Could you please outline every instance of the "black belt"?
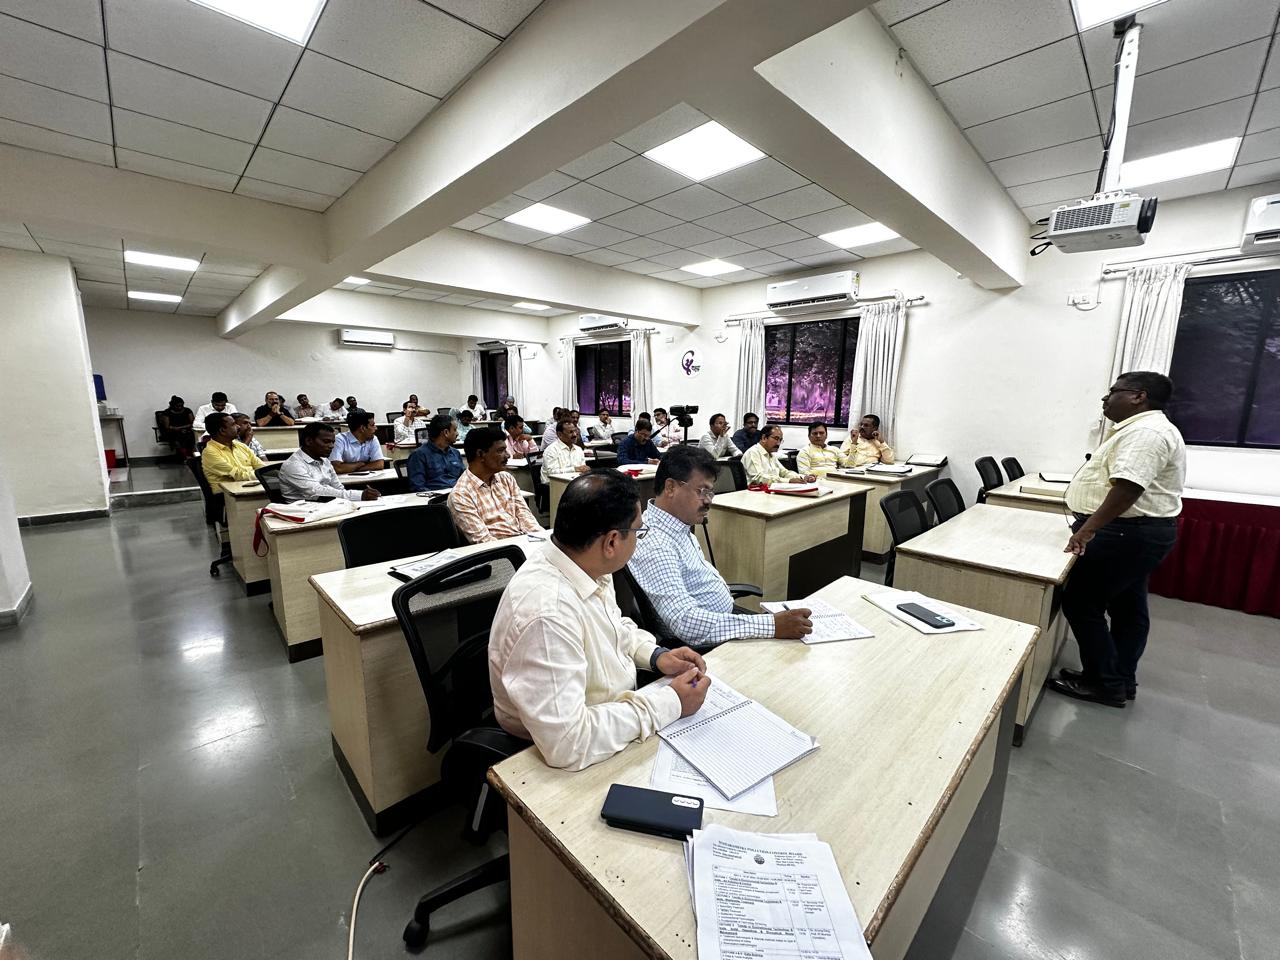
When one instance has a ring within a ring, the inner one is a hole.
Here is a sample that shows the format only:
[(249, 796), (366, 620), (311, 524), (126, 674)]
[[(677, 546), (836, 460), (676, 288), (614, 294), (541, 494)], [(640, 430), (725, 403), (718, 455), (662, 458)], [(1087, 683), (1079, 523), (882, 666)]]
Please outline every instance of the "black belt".
[[(1140, 516), (1126, 518), (1122, 517), (1114, 519), (1107, 524), (1164, 526), (1171, 525), (1176, 525), (1176, 517), (1152, 517)], [(1091, 515), (1076, 512), (1072, 515), (1078, 520), (1088, 520)]]

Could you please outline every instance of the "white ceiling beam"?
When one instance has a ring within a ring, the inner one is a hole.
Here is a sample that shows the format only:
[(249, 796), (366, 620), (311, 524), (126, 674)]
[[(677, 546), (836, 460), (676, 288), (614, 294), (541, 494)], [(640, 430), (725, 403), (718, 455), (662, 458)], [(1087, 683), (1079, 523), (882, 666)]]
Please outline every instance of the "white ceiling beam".
[(338, 328), (366, 328), (396, 330), (465, 338), (470, 340), (507, 339), (544, 344), (549, 340), (548, 318), (519, 315), (450, 304), (336, 290), (328, 290), (283, 313), (278, 319), (285, 321), (322, 324)]

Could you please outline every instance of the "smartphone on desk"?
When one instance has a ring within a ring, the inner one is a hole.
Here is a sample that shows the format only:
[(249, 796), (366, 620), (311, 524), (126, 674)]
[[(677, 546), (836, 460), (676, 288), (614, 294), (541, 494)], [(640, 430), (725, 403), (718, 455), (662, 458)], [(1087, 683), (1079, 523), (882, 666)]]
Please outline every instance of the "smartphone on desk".
[(955, 621), (936, 613), (917, 603), (901, 603), (895, 608), (935, 629), (943, 629), (955, 626)]

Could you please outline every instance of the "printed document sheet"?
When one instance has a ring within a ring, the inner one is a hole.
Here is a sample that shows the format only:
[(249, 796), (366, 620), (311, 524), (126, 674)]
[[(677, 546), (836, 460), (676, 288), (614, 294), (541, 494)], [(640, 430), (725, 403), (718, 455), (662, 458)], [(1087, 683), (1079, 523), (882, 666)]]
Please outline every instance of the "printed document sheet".
[(809, 609), (814, 632), (804, 638), (805, 644), (813, 644), (846, 640), (871, 638), (874, 634), (843, 612), (821, 599), (810, 598), (805, 600), (765, 602), (760, 604), (761, 608), (770, 613), (796, 609)]

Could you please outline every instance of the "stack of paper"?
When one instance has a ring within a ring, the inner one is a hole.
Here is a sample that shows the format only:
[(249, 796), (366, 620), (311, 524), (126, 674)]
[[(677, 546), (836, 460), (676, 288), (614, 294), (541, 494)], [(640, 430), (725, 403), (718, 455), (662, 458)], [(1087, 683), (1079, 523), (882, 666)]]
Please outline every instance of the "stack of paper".
[(788, 482), (776, 482), (768, 485), (768, 489), (770, 493), (791, 495), (795, 496), (818, 497), (833, 492), (829, 489), (821, 487), (816, 483)]
[(443, 550), (417, 561), (393, 565), (388, 572), (394, 577), (408, 582), (442, 567), (455, 558), (457, 554), (455, 550)]
[[(889, 589), (865, 596), (866, 600), (902, 622), (925, 634), (941, 634), (983, 630), (981, 625), (938, 601), (917, 592)], [(914, 617), (909, 614), (897, 609), (898, 604), (914, 603), (955, 622), (953, 627), (935, 628)]]
[(794, 609), (809, 609), (813, 632), (803, 640), (807, 644), (812, 644), (846, 640), (871, 638), (874, 634), (847, 615), (822, 599), (813, 598), (799, 601), (779, 602), (764, 602), (759, 605), (767, 612), (774, 613)]
[(353, 512), (355, 508), (351, 502), (344, 499), (336, 499), (327, 502), (309, 501), (298, 501), (286, 504), (272, 503), (263, 508), (263, 512), (269, 515), (299, 523), (312, 522)]
[(686, 863), (696, 923), (699, 960), (726, 960), (745, 957), (802, 958), (809, 960), (870, 960), (871, 954), (830, 846), (811, 834), (756, 834), (714, 824), (695, 832), (685, 844)]
[(911, 466), (904, 464), (888, 464), (878, 463), (867, 467), (868, 472), (899, 475), (909, 475), (912, 471)]

